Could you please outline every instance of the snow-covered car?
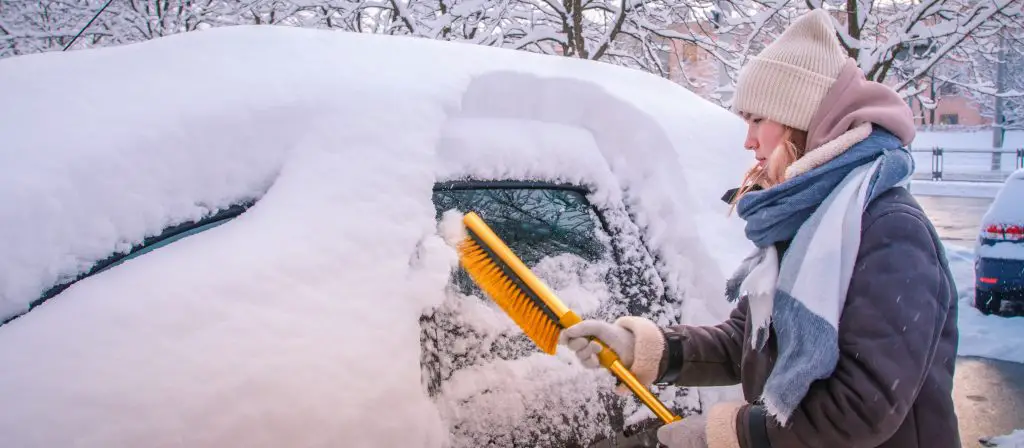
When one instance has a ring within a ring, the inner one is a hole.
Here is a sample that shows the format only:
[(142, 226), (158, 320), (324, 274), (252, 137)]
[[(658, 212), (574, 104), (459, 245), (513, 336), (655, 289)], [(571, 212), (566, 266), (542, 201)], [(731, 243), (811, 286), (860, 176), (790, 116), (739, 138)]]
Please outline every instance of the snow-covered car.
[(1015, 303), (1024, 302), (1024, 169), (1019, 169), (1010, 175), (996, 196), (983, 218), (980, 233), (976, 244), (975, 277), (976, 282), (975, 305), (983, 314), (1000, 313), (1004, 302)]
[[(458, 211), (478, 210), (565, 302), (585, 317), (649, 316), (662, 324), (719, 322), (731, 308), (723, 297), (724, 277), (749, 249), (740, 223), (717, 198), (740, 179), (746, 164), (743, 121), (664, 78), (602, 63), (430, 40), (280, 27), (229, 27), (177, 35), (120, 47), (0, 59), (0, 94), (9, 113), (0, 122), (0, 387), (0, 430), (6, 447), (216, 446), (653, 446), (652, 415), (633, 398), (615, 396), (610, 374), (584, 369), (564, 350), (553, 356), (538, 352), (507, 317), (467, 280), (450, 243), (458, 228)], [(666, 387), (657, 394), (678, 413), (697, 412), (733, 390)]]

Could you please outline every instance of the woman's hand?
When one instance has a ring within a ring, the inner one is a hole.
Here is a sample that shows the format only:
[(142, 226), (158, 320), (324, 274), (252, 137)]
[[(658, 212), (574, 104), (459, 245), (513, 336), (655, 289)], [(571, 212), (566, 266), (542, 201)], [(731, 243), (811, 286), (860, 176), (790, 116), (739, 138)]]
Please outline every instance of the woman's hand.
[(632, 332), (621, 326), (597, 320), (586, 320), (564, 330), (560, 335), (561, 342), (575, 352), (580, 361), (585, 367), (592, 368), (600, 367), (597, 355), (602, 349), (600, 344), (588, 338), (595, 338), (601, 341), (617, 354), (623, 365), (628, 368), (634, 363), (634, 352), (635, 338)]
[(708, 444), (706, 432), (706, 426), (707, 418), (703, 415), (694, 415), (675, 422), (662, 426), (657, 433), (659, 442), (669, 448), (708, 448)]
[[(560, 336), (560, 342), (571, 349), (585, 367), (596, 368), (600, 366), (597, 355), (601, 350), (601, 346), (589, 338), (596, 338), (615, 352), (623, 366), (630, 370), (641, 384), (650, 386), (658, 377), (660, 364), (665, 348), (665, 338), (660, 328), (653, 322), (645, 318), (634, 316), (626, 316), (616, 320), (614, 324), (596, 320), (586, 320), (563, 330)], [(625, 395), (631, 393), (624, 384), (616, 388), (617, 393)]]

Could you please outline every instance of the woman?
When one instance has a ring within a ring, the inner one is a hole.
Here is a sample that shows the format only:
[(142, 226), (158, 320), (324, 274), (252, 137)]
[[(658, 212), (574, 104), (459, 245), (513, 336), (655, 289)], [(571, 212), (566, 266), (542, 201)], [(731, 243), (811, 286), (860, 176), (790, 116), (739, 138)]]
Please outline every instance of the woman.
[(660, 428), (657, 436), (667, 447), (829, 447), (960, 447), (958, 424), (951, 395), (957, 344), (957, 298), (943, 249), (929, 220), (903, 185), (913, 171), (913, 162), (905, 148), (915, 134), (911, 111), (892, 89), (867, 80), (839, 44), (829, 14), (818, 9), (803, 16), (741, 70), (733, 105), (749, 126), (745, 146), (754, 152), (757, 164), (728, 199), (746, 222), (745, 234), (757, 247), (727, 283), (726, 296), (738, 304), (727, 321), (715, 326), (681, 326), (663, 329), (641, 317), (624, 317), (611, 324), (590, 319), (563, 331), (563, 340), (588, 367), (597, 367), (597, 345), (586, 338), (595, 337), (610, 345), (643, 383), (709, 386), (741, 384), (746, 401), (719, 403), (706, 412)]

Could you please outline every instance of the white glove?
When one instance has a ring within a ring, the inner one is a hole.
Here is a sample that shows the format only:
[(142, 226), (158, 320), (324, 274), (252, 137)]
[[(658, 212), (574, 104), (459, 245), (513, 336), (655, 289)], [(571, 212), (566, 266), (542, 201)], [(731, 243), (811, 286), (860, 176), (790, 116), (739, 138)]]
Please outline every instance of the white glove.
[(703, 415), (694, 415), (675, 422), (665, 425), (658, 429), (658, 439), (661, 444), (669, 448), (708, 448), (708, 444), (706, 430), (707, 417)]
[[(641, 384), (650, 386), (657, 378), (661, 361), (665, 346), (665, 338), (660, 328), (653, 322), (645, 318), (634, 316), (628, 316), (617, 319), (614, 324), (596, 320), (585, 320), (562, 331), (559, 341), (574, 351), (583, 366), (594, 369), (600, 367), (597, 355), (601, 350), (600, 345), (588, 339), (595, 337), (616, 353), (623, 366), (630, 370)], [(617, 393), (624, 396), (631, 392), (623, 383), (616, 388)]]
[(576, 355), (584, 366), (592, 369), (600, 367), (597, 355), (601, 350), (600, 345), (587, 338), (594, 337), (601, 341), (617, 354), (621, 362), (626, 368), (630, 368), (634, 359), (634, 351), (635, 339), (632, 332), (621, 326), (597, 320), (585, 320), (562, 331), (559, 342), (569, 347)]

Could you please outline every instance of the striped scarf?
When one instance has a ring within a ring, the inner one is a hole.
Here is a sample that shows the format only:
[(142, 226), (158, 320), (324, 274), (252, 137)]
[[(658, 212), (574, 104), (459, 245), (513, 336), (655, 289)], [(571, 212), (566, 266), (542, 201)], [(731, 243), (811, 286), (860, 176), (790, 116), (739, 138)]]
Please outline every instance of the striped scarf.
[[(738, 203), (737, 210), (746, 223), (746, 235), (758, 248), (747, 257), (727, 284), (726, 295), (731, 302), (747, 296), (753, 331), (750, 340), (754, 349), (761, 350), (767, 341), (769, 325), (776, 331), (778, 354), (775, 366), (769, 376), (761, 399), (769, 414), (784, 425), (803, 398), (812, 382), (831, 375), (839, 359), (838, 326), (860, 244), (862, 215), (869, 202), (891, 188), (905, 183), (913, 172), (913, 160), (898, 138), (878, 127), (868, 137), (821, 165), (771, 188), (747, 193)], [(774, 243), (793, 240), (780, 264)]]

